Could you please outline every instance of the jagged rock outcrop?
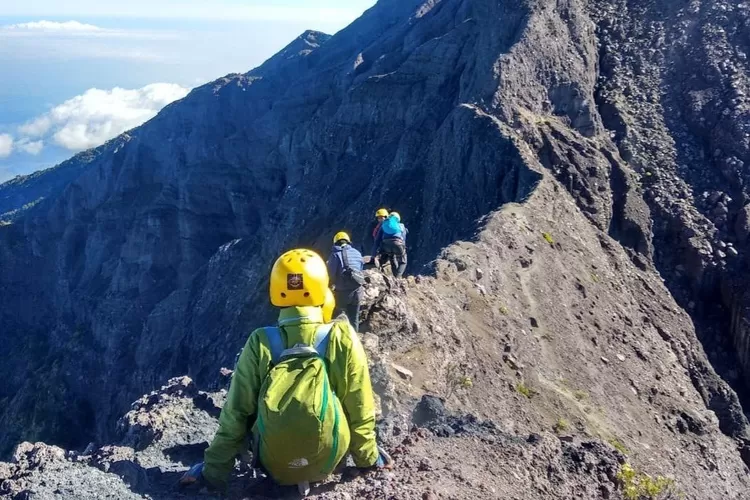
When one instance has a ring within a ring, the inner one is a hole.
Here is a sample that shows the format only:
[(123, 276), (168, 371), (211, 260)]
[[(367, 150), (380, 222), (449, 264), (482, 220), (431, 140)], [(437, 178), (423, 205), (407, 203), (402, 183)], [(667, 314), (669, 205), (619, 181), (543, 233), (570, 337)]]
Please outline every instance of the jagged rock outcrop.
[[(381, 0), (358, 21), (331, 38), (310, 31), (258, 69), (202, 86), (143, 126), (100, 148), (76, 178), (0, 228), (0, 330), (7, 354), (0, 370), (1, 451), (25, 439), (44, 438), (70, 448), (114, 439), (116, 418), (131, 400), (170, 377), (187, 374), (206, 386), (216, 382), (218, 369), (229, 362), (253, 326), (273, 320), (265, 296), (267, 270), (281, 250), (301, 244), (326, 251), (331, 231), (346, 227), (366, 249), (371, 209), (383, 205), (398, 207), (410, 229), (412, 270), (428, 263), (436, 277), (403, 289), (408, 303), (399, 303), (395, 289), (384, 296), (385, 319), (373, 305), (370, 327), (387, 357), (427, 344), (445, 355), (434, 373), (447, 374), (448, 360), (470, 353), (454, 370), (475, 383), (460, 405), (509, 432), (534, 433), (557, 418), (577, 419), (576, 432), (620, 440), (658, 465), (657, 473), (674, 474), (690, 498), (731, 498), (747, 487), (741, 457), (748, 425), (736, 395), (708, 364), (700, 339), (719, 372), (742, 390), (741, 366), (747, 365), (745, 291), (747, 240), (742, 228), (748, 155), (748, 1), (536, 0)], [(409, 391), (447, 392), (452, 382), (421, 376), (414, 363), (439, 363), (428, 352), (423, 359), (395, 359), (414, 374)], [(400, 398), (396, 387), (385, 383), (384, 413), (396, 411)], [(523, 497), (519, 484), (495, 468), (503, 490)], [(516, 390), (518, 386), (544, 395), (529, 408)], [(737, 365), (723, 332), (731, 327), (739, 349)], [(426, 322), (428, 310), (447, 311), (439, 323)], [(14, 200), (37, 199), (32, 187)], [(1, 186), (0, 200), (10, 200), (8, 184)], [(477, 281), (460, 287), (468, 274)], [(17, 194), (27, 180), (12, 185)]]
[[(451, 245), (436, 263), (435, 276), (401, 281), (369, 272), (363, 339), (380, 403), (378, 437), (397, 461), (395, 471), (359, 477), (350, 469), (313, 488), (312, 498), (328, 499), (425, 498), (622, 498), (625, 487), (634, 485), (622, 476), (627, 464), (639, 478), (648, 473), (661, 488), (658, 497), (743, 499), (750, 480), (733, 441), (721, 432), (718, 416), (706, 408), (698, 385), (690, 382), (697, 370), (709, 381), (713, 371), (700, 365), (701, 350), (686, 316), (671, 302), (657, 297), (665, 291), (659, 280), (632, 265), (625, 252), (611, 247), (606, 255), (568, 268), (571, 253), (594, 252), (604, 235), (588, 226), (569, 198), (559, 209), (569, 226), (556, 229), (552, 246), (539, 230), (549, 219), (535, 215), (559, 195), (547, 184), (524, 206), (513, 206), (490, 217), (476, 244)], [(0, 491), (14, 498), (74, 498), (106, 492), (112, 498), (170, 498), (211, 496), (210, 491), (175, 491), (175, 481), (190, 464), (198, 461), (216, 427), (215, 417), (225, 393), (202, 393), (188, 377), (180, 377), (137, 401), (119, 423), (120, 440), (116, 446), (90, 447), (80, 455), (40, 443), (20, 445), (11, 464), (0, 464)], [(229, 498), (287, 498), (291, 493), (250, 472), (250, 457), (242, 457), (228, 490)], [(623, 302), (609, 291), (620, 288), (632, 291)], [(570, 362), (574, 356), (585, 356), (587, 364)], [(632, 321), (632, 331), (623, 330)]]
[(224, 393), (202, 393), (188, 377), (180, 377), (171, 380), (159, 390), (144, 396), (133, 404), (131, 410), (118, 423), (119, 444), (97, 447), (93, 442), (83, 452), (69, 451), (42, 443), (23, 443), (17, 447), (11, 463), (0, 465), (0, 496), (14, 499), (37, 498), (94, 498), (101, 497), (121, 499), (144, 498), (145, 494), (152, 498), (175, 498), (174, 487), (186, 465), (201, 460), (202, 453), (218, 427), (218, 416)]

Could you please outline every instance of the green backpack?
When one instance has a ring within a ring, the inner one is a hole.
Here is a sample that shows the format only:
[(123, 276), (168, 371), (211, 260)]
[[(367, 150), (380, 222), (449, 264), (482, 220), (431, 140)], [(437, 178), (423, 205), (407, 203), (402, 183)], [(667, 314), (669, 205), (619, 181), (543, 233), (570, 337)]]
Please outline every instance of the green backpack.
[(255, 455), (274, 480), (283, 486), (323, 480), (333, 472), (348, 451), (350, 438), (349, 429), (340, 401), (333, 391), (329, 381), (326, 355), (333, 323), (318, 327), (313, 346), (300, 344), (285, 350), (279, 328), (265, 328), (272, 356), (272, 365), (260, 389), (257, 418), (253, 430), (255, 441)]

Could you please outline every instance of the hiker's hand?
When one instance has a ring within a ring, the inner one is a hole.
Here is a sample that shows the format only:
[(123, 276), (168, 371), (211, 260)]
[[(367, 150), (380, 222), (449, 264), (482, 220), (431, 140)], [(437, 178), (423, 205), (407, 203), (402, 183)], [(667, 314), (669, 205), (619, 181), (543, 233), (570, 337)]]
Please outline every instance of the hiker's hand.
[(390, 456), (382, 447), (378, 446), (379, 455), (375, 465), (376, 469), (387, 470), (391, 470), (393, 467), (393, 460)]
[(217, 493), (224, 495), (226, 492), (226, 484), (218, 485), (212, 483), (203, 475), (204, 467), (204, 462), (199, 463), (194, 465), (187, 471), (183, 475), (180, 479), (177, 486), (180, 490), (187, 489), (194, 491), (205, 491)]
[(379, 454), (375, 464), (369, 467), (360, 468), (359, 470), (364, 473), (381, 470), (391, 470), (393, 467), (393, 461), (391, 457), (380, 447), (378, 447)]
[(205, 463), (201, 462), (191, 467), (188, 471), (187, 470), (179, 480), (179, 487), (200, 486), (207, 486), (208, 484), (203, 475), (204, 464)]

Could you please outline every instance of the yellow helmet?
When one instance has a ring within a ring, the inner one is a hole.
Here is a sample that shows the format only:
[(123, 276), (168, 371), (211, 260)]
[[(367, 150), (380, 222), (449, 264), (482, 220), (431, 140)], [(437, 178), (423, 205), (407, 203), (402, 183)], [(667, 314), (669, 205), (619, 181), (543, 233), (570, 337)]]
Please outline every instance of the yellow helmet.
[(387, 217), (389, 216), (389, 212), (387, 209), (383, 208), (380, 209), (376, 211), (376, 218), (379, 217)]
[(325, 301), (325, 297), (329, 284), (329, 278), (326, 264), (318, 254), (310, 250), (302, 249), (298, 249), (287, 252), (277, 259), (271, 272), (269, 293), (271, 302), (276, 307), (311, 306), (321, 306)]
[(325, 301), (322, 307), (323, 319), (325, 323), (330, 323), (332, 319), (336, 303), (335, 302), (335, 297), (333, 293), (329, 288), (326, 291)]
[(342, 231), (335, 234), (333, 241), (334, 244), (338, 242), (343, 240), (351, 244), (351, 239), (348, 234), (348, 233)]
[(391, 212), (390, 215), (391, 216), (395, 217), (399, 222), (401, 221), (401, 217), (399, 213), (397, 212)]

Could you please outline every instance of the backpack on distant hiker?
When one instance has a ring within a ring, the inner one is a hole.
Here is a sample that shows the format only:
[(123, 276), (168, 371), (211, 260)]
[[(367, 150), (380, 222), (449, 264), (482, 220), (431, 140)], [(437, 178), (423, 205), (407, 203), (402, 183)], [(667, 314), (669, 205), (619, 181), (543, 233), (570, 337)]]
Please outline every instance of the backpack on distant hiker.
[(358, 288), (366, 283), (365, 275), (361, 270), (355, 269), (351, 267), (348, 260), (346, 248), (343, 248), (341, 254), (342, 254), (343, 268), (342, 275), (355, 287), (353, 288)]
[(394, 237), (402, 235), (402, 231), (400, 221), (396, 216), (391, 215), (383, 222), (381, 228), (383, 232), (386, 237)]
[(255, 456), (276, 482), (282, 485), (292, 485), (321, 480), (331, 474), (348, 451), (350, 439), (348, 424), (340, 402), (331, 387), (328, 374), (328, 362), (325, 357), (333, 324), (320, 325), (316, 333), (313, 346), (299, 344), (285, 350), (281, 328), (264, 328), (272, 353), (272, 366), (263, 383), (259, 394), (257, 416), (254, 428), (255, 444)]

